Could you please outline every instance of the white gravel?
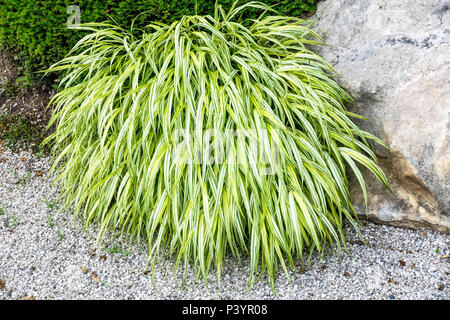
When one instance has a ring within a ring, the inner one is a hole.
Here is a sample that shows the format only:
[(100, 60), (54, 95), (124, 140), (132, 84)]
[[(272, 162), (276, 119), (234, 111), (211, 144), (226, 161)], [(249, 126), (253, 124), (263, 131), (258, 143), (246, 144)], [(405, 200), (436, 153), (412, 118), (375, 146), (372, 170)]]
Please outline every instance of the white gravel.
[(266, 278), (261, 278), (251, 291), (247, 286), (249, 267), (247, 259), (239, 264), (231, 257), (225, 261), (222, 277), (222, 288), (218, 289), (214, 270), (211, 271), (207, 285), (201, 280), (196, 280), (193, 272), (189, 271), (184, 285), (182, 272), (173, 275), (173, 260), (163, 259), (156, 265), (153, 282), (151, 272), (145, 274), (146, 256), (145, 250), (134, 245), (125, 252), (106, 252), (102, 246), (96, 247), (95, 232), (85, 233), (81, 227), (74, 226), (70, 213), (57, 213), (50, 203), (57, 197), (57, 190), (50, 184), (48, 172), (50, 161), (45, 158), (37, 158), (28, 152), (13, 153), (3, 149), (0, 153), (0, 299), (18, 299), (31, 296), (37, 299), (446, 299), (450, 298), (449, 258), (450, 236), (426, 230), (409, 230), (369, 223), (361, 230), (368, 244), (362, 243), (351, 228), (347, 229), (350, 251), (353, 257), (344, 254), (340, 263), (337, 254), (327, 254), (321, 259), (314, 255), (310, 267), (301, 264), (296, 271), (290, 273), (291, 283), (281, 271), (276, 280), (276, 296), (274, 296)]

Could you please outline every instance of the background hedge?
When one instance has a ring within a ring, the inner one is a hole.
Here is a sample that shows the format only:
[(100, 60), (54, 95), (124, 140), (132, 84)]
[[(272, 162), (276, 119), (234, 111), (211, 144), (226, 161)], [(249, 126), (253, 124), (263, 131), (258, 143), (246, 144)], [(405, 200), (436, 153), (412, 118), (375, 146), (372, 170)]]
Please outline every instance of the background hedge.
[[(38, 70), (46, 68), (63, 57), (70, 49), (84, 34), (80, 31), (67, 28), (66, 24), (69, 16), (66, 9), (70, 5), (79, 5), (81, 13), (81, 22), (99, 22), (107, 20), (109, 15), (122, 26), (130, 26), (134, 17), (145, 11), (150, 11), (138, 17), (136, 22), (137, 26), (144, 26), (148, 21), (155, 20), (169, 23), (186, 14), (213, 14), (215, 0), (122, 0), (71, 0), (0, 0), (0, 43), (21, 58), (25, 65), (25, 69), (29, 75)], [(294, 16), (301, 16), (315, 11), (317, 0), (262, 0), (260, 1), (272, 5), (277, 4), (275, 8), (283, 14)], [(229, 8), (235, 0), (221, 0), (220, 2), (225, 8)], [(246, 13), (250, 19), (257, 17), (259, 13), (250, 11)], [(240, 4), (249, 0), (238, 0)]]

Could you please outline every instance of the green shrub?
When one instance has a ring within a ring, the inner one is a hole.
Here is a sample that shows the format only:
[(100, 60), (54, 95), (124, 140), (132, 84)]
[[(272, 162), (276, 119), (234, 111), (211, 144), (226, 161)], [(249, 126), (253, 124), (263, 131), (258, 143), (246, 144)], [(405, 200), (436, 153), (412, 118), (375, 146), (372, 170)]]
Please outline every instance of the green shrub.
[[(104, 22), (109, 15), (122, 26), (130, 26), (133, 19), (138, 15), (135, 26), (142, 27), (149, 21), (159, 21), (168, 23), (180, 19), (183, 15), (200, 14), (213, 14), (215, 0), (200, 1), (196, 0), (100, 0), (2, 0), (0, 7), (0, 43), (4, 44), (19, 55), (25, 63), (27, 73), (33, 72), (46, 68), (63, 58), (74, 44), (84, 35), (78, 30), (68, 29), (66, 23), (69, 16), (66, 9), (70, 5), (78, 5), (81, 12), (81, 22)], [(276, 8), (283, 14), (295, 16), (314, 11), (317, 0), (267, 0), (266, 3), (272, 5), (277, 4)], [(224, 7), (230, 7), (234, 0), (222, 0)], [(257, 18), (255, 11), (246, 12), (248, 18)], [(239, 0), (240, 4), (247, 1)]]
[[(302, 257), (305, 249), (324, 251), (325, 243), (333, 243), (339, 251), (345, 240), (342, 228), (345, 219), (358, 228), (349, 194), (346, 167), (356, 175), (366, 198), (365, 184), (357, 165), (364, 165), (388, 187), (386, 177), (378, 166), (368, 140), (381, 141), (372, 135), (359, 129), (348, 117), (358, 117), (344, 109), (350, 97), (331, 77), (333, 72), (331, 66), (308, 48), (321, 43), (307, 21), (295, 17), (268, 16), (244, 26), (241, 14), (248, 5), (234, 9), (227, 14), (218, 9), (214, 17), (186, 16), (171, 25), (152, 23), (139, 38), (118, 27), (106, 24), (86, 24), (83, 29), (91, 31), (68, 57), (52, 67), (52, 71), (67, 71), (61, 83), (62, 89), (52, 100), (54, 111), (50, 124), (56, 124), (56, 130), (45, 142), (53, 142), (56, 159), (53, 169), (61, 163), (58, 179), (62, 184), (62, 195), (77, 217), (81, 215), (87, 223), (98, 222), (100, 239), (106, 230), (118, 230), (123, 237), (149, 243), (151, 258), (165, 247), (187, 266), (191, 260), (202, 275), (214, 264), (219, 276), (222, 262), (228, 251), (238, 258), (241, 251), (251, 256), (251, 283), (257, 271), (266, 272), (272, 284), (277, 266), (294, 268), (295, 260)], [(221, 134), (240, 129), (240, 134), (228, 136), (229, 147), (225, 149)]]

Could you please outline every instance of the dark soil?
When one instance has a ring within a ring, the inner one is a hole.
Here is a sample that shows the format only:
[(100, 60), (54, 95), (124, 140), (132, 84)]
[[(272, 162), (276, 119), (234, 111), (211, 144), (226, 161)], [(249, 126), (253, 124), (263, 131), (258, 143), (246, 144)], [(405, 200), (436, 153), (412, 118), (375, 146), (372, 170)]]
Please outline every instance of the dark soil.
[(45, 84), (33, 82), (23, 75), (21, 68), (15, 61), (13, 56), (4, 50), (0, 51), (0, 142), (14, 149), (31, 147), (33, 149), (37, 149), (42, 139), (51, 131), (44, 131), (50, 118), (50, 109), (47, 110), (47, 106), (51, 97), (55, 94), (55, 90)]

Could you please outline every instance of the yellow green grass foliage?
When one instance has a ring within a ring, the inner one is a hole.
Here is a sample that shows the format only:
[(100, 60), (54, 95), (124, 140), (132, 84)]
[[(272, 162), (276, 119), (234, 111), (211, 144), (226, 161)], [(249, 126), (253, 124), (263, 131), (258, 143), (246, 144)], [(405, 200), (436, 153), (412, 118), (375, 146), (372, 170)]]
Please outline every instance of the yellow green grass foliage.
[[(366, 188), (359, 168), (364, 165), (388, 187), (385, 175), (377, 165), (369, 140), (382, 144), (376, 137), (359, 129), (350, 119), (356, 115), (345, 110), (350, 97), (333, 79), (332, 67), (312, 50), (321, 40), (311, 28), (310, 22), (294, 17), (279, 16), (264, 4), (253, 2), (225, 11), (218, 5), (212, 15), (185, 16), (172, 24), (150, 23), (139, 38), (113, 24), (85, 24), (82, 28), (91, 32), (77, 43), (68, 57), (52, 67), (49, 71), (66, 70), (59, 93), (52, 100), (55, 131), (47, 140), (54, 144), (55, 164), (61, 163), (58, 179), (67, 204), (88, 223), (98, 223), (100, 237), (108, 230), (118, 230), (126, 239), (148, 242), (151, 258), (166, 249), (187, 267), (190, 263), (204, 277), (214, 265), (219, 276), (224, 257), (229, 253), (237, 258), (242, 254), (249, 256), (251, 269), (250, 282), (254, 283), (256, 274), (267, 274), (273, 287), (275, 271), (281, 266), (286, 272), (308, 249), (322, 251), (329, 242), (340, 251), (345, 240), (342, 227), (345, 219), (357, 227), (356, 216), (349, 198), (347, 169), (355, 174), (366, 196)], [(204, 143), (204, 134), (210, 132), (241, 131), (229, 139), (232, 146), (220, 162), (222, 140), (211, 136), (211, 143)], [(264, 15), (244, 24), (240, 14), (249, 7), (259, 8)], [(255, 146), (267, 155), (265, 164), (255, 156)], [(186, 133), (194, 143), (177, 141), (180, 132)], [(216, 147), (209, 162), (204, 158), (212, 146)]]

